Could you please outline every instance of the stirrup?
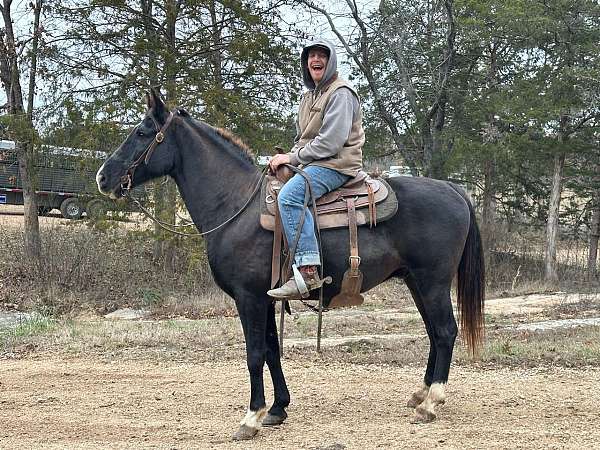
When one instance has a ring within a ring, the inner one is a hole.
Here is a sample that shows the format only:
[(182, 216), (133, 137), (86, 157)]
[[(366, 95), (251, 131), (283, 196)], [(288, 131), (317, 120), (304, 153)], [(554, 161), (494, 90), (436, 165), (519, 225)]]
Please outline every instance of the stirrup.
[(310, 295), (310, 291), (321, 288), (325, 284), (329, 284), (332, 282), (332, 278), (328, 276), (322, 279), (319, 278), (317, 273), (316, 278), (312, 279), (307, 283), (301, 273), (295, 265), (292, 266), (293, 274), (289, 281), (278, 288), (267, 291), (267, 294), (276, 299), (283, 299), (287, 300), (308, 298)]

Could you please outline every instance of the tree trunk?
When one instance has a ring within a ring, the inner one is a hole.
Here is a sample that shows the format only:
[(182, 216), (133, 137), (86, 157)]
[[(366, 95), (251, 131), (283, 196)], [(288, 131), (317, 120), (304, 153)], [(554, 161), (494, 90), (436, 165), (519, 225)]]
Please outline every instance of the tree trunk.
[(596, 278), (597, 274), (597, 259), (598, 243), (600, 235), (600, 205), (597, 204), (593, 209), (590, 236), (589, 252), (588, 257), (587, 272), (588, 280), (592, 280)]
[[(140, 4), (142, 12), (142, 21), (146, 38), (148, 42), (148, 64), (149, 82), (150, 86), (160, 90), (161, 81), (158, 68), (159, 56), (162, 52), (158, 50), (161, 44), (158, 31), (157, 31), (153, 20), (154, 16), (154, 0), (141, 0)], [(173, 223), (174, 219), (174, 209), (172, 214), (169, 214), (168, 209), (169, 201), (166, 184), (169, 182), (167, 178), (161, 178), (153, 181), (154, 213), (159, 220), (169, 223)], [(172, 267), (169, 260), (172, 253), (170, 249), (169, 233), (163, 229), (156, 222), (154, 225), (153, 261), (157, 264), (165, 264), (166, 267)], [(165, 3), (166, 8), (170, 7), (169, 3)]]
[(443, 132), (446, 115), (446, 96), (443, 94), (439, 101), (439, 105), (435, 114), (433, 122), (432, 149), (429, 170), (431, 177), (437, 179), (447, 179), (445, 164), (453, 145), (444, 137)]
[[(166, 24), (166, 50), (164, 54), (164, 76), (166, 80), (166, 99), (168, 104), (177, 102), (176, 80), (177, 70), (176, 66), (178, 54), (176, 46), (176, 23), (178, 18), (180, 5), (173, 0), (165, 0)], [(155, 182), (155, 214), (162, 221), (168, 223), (175, 223), (177, 203), (177, 189), (173, 180), (169, 177)], [(162, 263), (164, 268), (171, 271), (175, 268), (176, 250), (174, 236), (155, 223), (154, 262)]]
[(484, 172), (484, 185), (483, 194), (482, 217), (482, 232), (484, 239), (484, 245), (487, 252), (495, 245), (494, 240), (495, 209), (496, 205), (494, 187), (495, 167), (494, 162), (491, 158), (485, 161)]
[(33, 263), (38, 262), (41, 255), (41, 240), (39, 228), (38, 211), (38, 205), (35, 191), (36, 181), (36, 176), (34, 167), (34, 154), (33, 145), (19, 142), (17, 145), (19, 170), (22, 184), (24, 205), (24, 240), (25, 254), (29, 261)]
[(142, 13), (142, 20), (144, 31), (148, 44), (146, 54), (148, 62), (148, 77), (150, 86), (158, 88), (160, 83), (158, 77), (158, 61), (157, 50), (159, 43), (159, 39), (157, 36), (157, 31), (154, 27), (153, 21), (154, 9), (154, 4), (153, 0), (141, 0), (140, 6)]
[(34, 14), (34, 24), (29, 75), (28, 111), (25, 112), (23, 93), (20, 80), (22, 75), (19, 68), (18, 43), (14, 34), (11, 12), (11, 1), (4, 0), (0, 9), (3, 17), (4, 27), (0, 44), (0, 76), (6, 92), (7, 102), (7, 110), (12, 120), (11, 132), (16, 143), (19, 171), (22, 185), (24, 202), (24, 249), (26, 258), (33, 264), (38, 263), (41, 253), (41, 241), (39, 229), (37, 200), (35, 192), (36, 182), (34, 163), (35, 159), (35, 148), (33, 144), (34, 132), (32, 119), (34, 98), (35, 78), (37, 71), (37, 54), (41, 30), (40, 23), (42, 0), (36, 0), (33, 10)]
[[(169, 178), (161, 178), (154, 184), (155, 213), (156, 217), (162, 222), (171, 223), (175, 223), (175, 217), (177, 193), (177, 189), (173, 180)], [(153, 261), (158, 264), (162, 264), (164, 268), (170, 271), (174, 270), (176, 257), (174, 237), (170, 232), (163, 229), (156, 223), (154, 233), (155, 238), (153, 252)]]
[[(427, 176), (438, 179), (447, 179), (444, 166), (452, 149), (452, 144), (448, 143), (447, 147), (443, 146), (444, 138), (443, 133), (446, 116), (446, 107), (448, 96), (448, 84), (454, 65), (454, 61), (456, 30), (456, 23), (454, 17), (453, 0), (444, 0), (447, 24), (447, 30), (443, 61), (431, 74), (431, 85), (434, 89), (435, 94), (426, 114), (419, 119), (421, 123), (420, 130), (420, 137), (423, 146), (424, 172)], [(419, 115), (416, 110), (414, 112), (418, 119)]]
[(546, 233), (545, 272), (545, 280), (554, 285), (558, 283), (557, 261), (556, 260), (557, 242), (559, 219), (559, 212), (561, 196), (563, 175), (565, 159), (565, 152), (560, 152), (555, 156), (554, 163), (554, 169), (551, 194)]
[(222, 32), (223, 20), (217, 16), (217, 2), (213, 0), (208, 2), (208, 7), (211, 19), (211, 45), (210, 60), (213, 67), (213, 82), (218, 90), (223, 89), (223, 79), (222, 75), (223, 65), (221, 51)]

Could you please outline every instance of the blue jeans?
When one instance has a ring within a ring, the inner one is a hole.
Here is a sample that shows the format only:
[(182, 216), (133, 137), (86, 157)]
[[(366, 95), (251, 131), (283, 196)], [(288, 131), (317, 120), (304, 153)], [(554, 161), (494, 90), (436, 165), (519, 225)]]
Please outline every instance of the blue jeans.
[[(288, 244), (291, 247), (295, 241), (297, 229), (304, 209), (305, 178), (296, 173), (282, 188), (278, 196), (278, 203), (283, 227)], [(297, 246), (294, 259), (297, 266), (320, 265), (320, 254), (315, 232), (314, 220), (311, 212), (307, 209)], [(344, 184), (350, 177), (332, 169), (310, 165), (303, 169), (310, 179), (311, 188), (315, 199), (320, 197), (327, 193), (332, 191)]]

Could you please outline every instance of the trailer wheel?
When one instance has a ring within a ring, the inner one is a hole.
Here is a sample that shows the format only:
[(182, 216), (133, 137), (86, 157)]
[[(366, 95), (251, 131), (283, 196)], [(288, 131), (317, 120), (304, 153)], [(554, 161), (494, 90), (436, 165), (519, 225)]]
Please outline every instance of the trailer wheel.
[(88, 218), (92, 219), (97, 220), (105, 218), (108, 211), (108, 206), (104, 200), (98, 199), (93, 199), (87, 203), (86, 207), (86, 211), (88, 216)]
[(68, 219), (75, 220), (80, 219), (83, 212), (83, 209), (78, 199), (74, 197), (71, 197), (66, 199), (61, 203), (60, 208), (61, 213), (63, 217)]

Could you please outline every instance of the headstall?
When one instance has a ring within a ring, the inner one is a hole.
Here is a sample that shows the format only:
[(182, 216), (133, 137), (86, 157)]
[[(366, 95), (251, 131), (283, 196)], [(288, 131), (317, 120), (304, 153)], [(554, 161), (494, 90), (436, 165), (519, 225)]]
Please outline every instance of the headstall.
[(154, 138), (146, 148), (140, 155), (128, 168), (125, 174), (121, 178), (121, 188), (126, 194), (130, 191), (134, 173), (137, 167), (143, 162), (147, 164), (157, 146), (164, 141), (165, 134), (173, 119), (175, 114), (171, 111), (167, 119), (162, 127), (159, 127), (158, 123), (151, 115), (150, 117), (154, 123), (157, 132)]

